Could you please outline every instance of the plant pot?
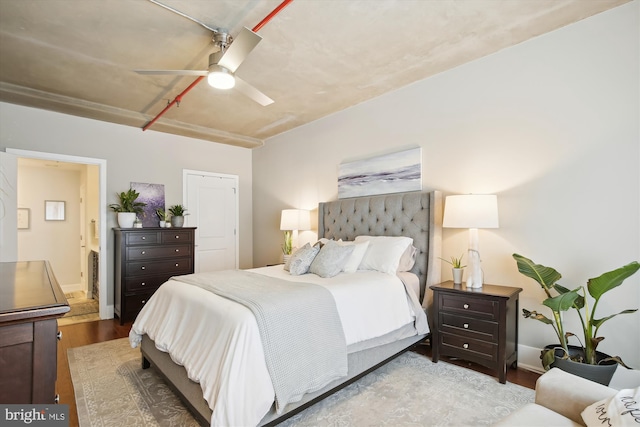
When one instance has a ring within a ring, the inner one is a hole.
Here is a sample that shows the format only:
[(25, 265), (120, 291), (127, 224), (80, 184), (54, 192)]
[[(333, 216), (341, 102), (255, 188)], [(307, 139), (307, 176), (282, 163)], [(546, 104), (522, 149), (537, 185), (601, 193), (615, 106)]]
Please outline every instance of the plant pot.
[(171, 219), (171, 225), (174, 227), (183, 227), (184, 223), (184, 216), (172, 216)]
[(118, 224), (120, 228), (133, 228), (134, 223), (136, 219), (136, 213), (132, 212), (118, 212), (117, 214), (117, 218)]
[(283, 263), (286, 264), (290, 259), (292, 255), (290, 254), (283, 254)]
[(159, 220), (159, 227), (161, 228), (165, 228), (166, 222), (161, 220), (160, 222)]
[[(597, 365), (593, 365), (584, 363), (576, 362), (570, 359), (563, 359), (564, 351), (560, 344), (545, 346), (543, 352), (548, 350), (555, 349), (555, 361), (549, 366), (558, 368), (564, 371), (604, 385), (608, 386), (614, 373), (617, 368), (617, 362), (612, 360), (603, 362)], [(584, 357), (584, 353), (582, 347), (569, 345), (569, 353), (570, 357), (580, 356)], [(610, 357), (609, 355), (596, 351), (596, 358), (597, 362)]]
[(462, 280), (464, 271), (464, 269), (460, 268), (452, 268), (453, 280), (454, 284), (462, 284)]

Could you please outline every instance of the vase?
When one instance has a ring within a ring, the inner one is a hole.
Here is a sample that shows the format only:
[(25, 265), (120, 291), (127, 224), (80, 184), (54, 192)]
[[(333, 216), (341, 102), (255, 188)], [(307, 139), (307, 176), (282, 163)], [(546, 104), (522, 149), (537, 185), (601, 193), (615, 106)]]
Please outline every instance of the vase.
[(171, 225), (174, 227), (183, 227), (184, 221), (184, 216), (172, 216), (171, 219)]
[(286, 264), (287, 264), (287, 263), (290, 259), (291, 258), (291, 254), (283, 254), (283, 263)]
[(164, 221), (159, 221), (159, 227), (161, 228), (165, 228), (166, 222)]
[(135, 220), (136, 220), (136, 213), (132, 212), (118, 212), (117, 215), (117, 221), (120, 228), (133, 228)]
[(452, 268), (453, 280), (454, 284), (462, 284), (462, 281), (464, 269), (460, 268)]
[[(609, 355), (596, 351), (596, 361), (601, 364), (593, 365), (574, 361), (570, 359), (563, 359), (565, 352), (559, 344), (545, 346), (543, 352), (554, 349), (555, 358), (554, 362), (549, 366), (556, 367), (564, 371), (604, 385), (608, 386), (617, 368), (617, 362), (613, 360), (601, 362), (602, 360), (610, 357)], [(584, 359), (584, 353), (582, 347), (570, 345), (568, 345), (570, 357), (577, 357), (582, 356)]]

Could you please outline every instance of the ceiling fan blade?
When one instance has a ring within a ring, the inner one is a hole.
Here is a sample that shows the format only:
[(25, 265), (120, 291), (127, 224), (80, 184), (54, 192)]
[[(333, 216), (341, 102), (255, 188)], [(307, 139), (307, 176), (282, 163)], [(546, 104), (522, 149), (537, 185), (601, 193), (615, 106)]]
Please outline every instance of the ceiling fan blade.
[(148, 70), (134, 70), (136, 73), (144, 75), (182, 75), (203, 76), (207, 76), (209, 71), (205, 70)]
[(217, 64), (226, 68), (233, 73), (234, 73), (247, 56), (257, 45), (262, 39), (262, 37), (256, 33), (245, 27), (237, 36), (233, 38), (233, 41), (228, 48), (223, 54)]
[(243, 80), (235, 76), (235, 84), (234, 88), (241, 92), (246, 96), (263, 106), (267, 106), (275, 102), (273, 100)]

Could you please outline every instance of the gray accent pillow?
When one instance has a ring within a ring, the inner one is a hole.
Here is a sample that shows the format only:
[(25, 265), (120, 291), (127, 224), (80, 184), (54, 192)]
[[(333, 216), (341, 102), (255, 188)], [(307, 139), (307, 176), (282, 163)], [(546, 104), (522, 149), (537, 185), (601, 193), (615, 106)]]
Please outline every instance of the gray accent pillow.
[(311, 264), (318, 253), (320, 249), (318, 244), (313, 246), (313, 247), (308, 243), (299, 249), (291, 256), (289, 264), (289, 271), (291, 275), (302, 275), (308, 273)]
[(342, 246), (330, 239), (322, 248), (311, 264), (309, 272), (316, 274), (321, 277), (326, 278), (332, 277), (338, 274), (342, 271), (355, 247), (352, 245)]

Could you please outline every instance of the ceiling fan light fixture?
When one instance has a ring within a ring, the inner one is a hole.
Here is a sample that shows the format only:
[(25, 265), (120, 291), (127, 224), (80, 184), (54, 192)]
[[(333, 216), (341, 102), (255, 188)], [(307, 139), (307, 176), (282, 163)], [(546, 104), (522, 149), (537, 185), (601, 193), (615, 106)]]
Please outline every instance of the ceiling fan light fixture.
[(214, 64), (209, 67), (209, 72), (207, 78), (208, 84), (213, 87), (219, 89), (232, 89), (235, 85), (235, 78), (231, 72), (227, 69), (223, 67), (216, 64)]

